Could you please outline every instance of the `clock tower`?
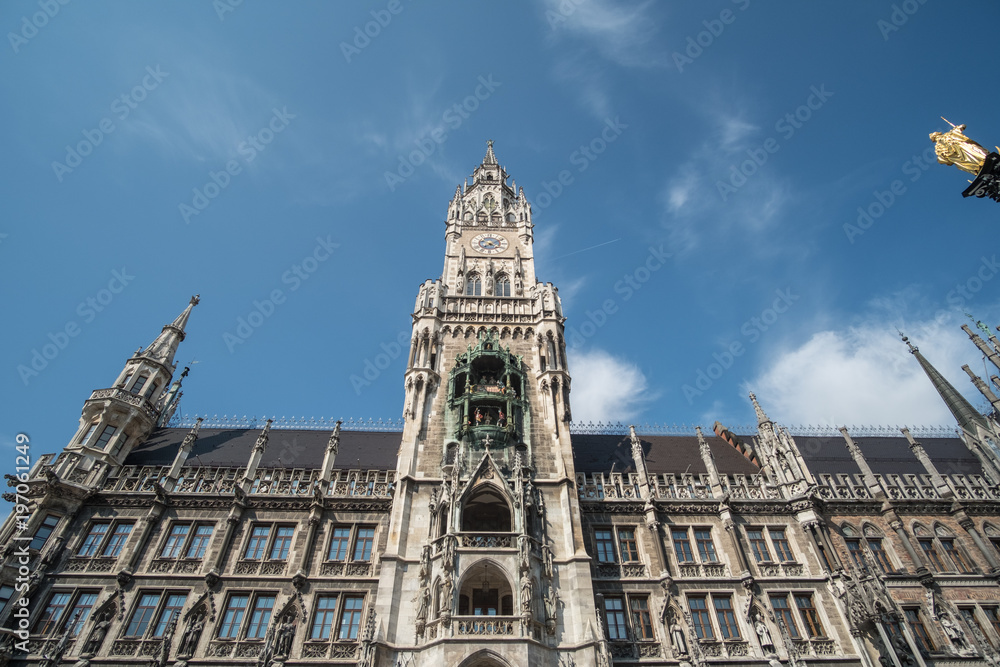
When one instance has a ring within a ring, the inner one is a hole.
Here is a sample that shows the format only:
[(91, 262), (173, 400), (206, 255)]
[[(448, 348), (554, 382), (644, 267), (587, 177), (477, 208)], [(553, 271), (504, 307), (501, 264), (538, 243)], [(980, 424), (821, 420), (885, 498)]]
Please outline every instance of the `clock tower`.
[(421, 285), (413, 314), (413, 334), (405, 376), (404, 429), (398, 457), (398, 485), (379, 582), (377, 636), (402, 664), (412, 655), (418, 664), (477, 665), (559, 665), (562, 658), (581, 666), (598, 664), (601, 628), (595, 613), (589, 558), (584, 547), (569, 428), (571, 416), (562, 309), (556, 287), (535, 279), (531, 206), (498, 163), (490, 141), (483, 161), (449, 202), (445, 224), (445, 262), (442, 276)]

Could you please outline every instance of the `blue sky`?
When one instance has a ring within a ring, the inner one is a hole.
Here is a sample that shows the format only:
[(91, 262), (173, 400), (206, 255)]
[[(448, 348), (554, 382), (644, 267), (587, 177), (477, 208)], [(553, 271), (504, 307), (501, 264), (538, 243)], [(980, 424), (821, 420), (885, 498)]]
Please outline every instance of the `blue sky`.
[[(931, 131), (947, 129), (942, 114), (987, 147), (1000, 142), (997, 88), (984, 72), (995, 59), (987, 39), (961, 39), (971, 25), (997, 25), (1000, 8), (995, 2), (764, 2), (757, 0), (646, 3), (596, 0), (481, 3), (388, 1), (367, 3), (73, 2), (8, 0), (0, 10), (6, 44), (0, 50), (0, 115), (5, 136), (0, 185), (6, 211), (0, 229), (0, 263), (7, 323), (0, 365), (5, 411), (0, 438), (7, 448), (22, 431), (38, 454), (60, 449), (74, 431), (88, 392), (112, 384), (127, 358), (200, 294), (177, 362), (193, 364), (180, 409), (190, 414), (398, 418), (402, 409), (403, 354), (361, 384), (366, 366), (407, 334), (417, 286), (441, 274), (446, 204), (493, 139), (498, 158), (534, 204), (538, 276), (560, 287), (570, 330), (575, 419), (744, 425), (754, 418), (745, 393), (754, 389), (773, 418), (785, 424), (939, 424), (950, 418), (895, 332), (899, 326), (975, 405), (983, 404), (959, 366), (984, 367), (977, 351), (958, 328), (968, 312), (995, 326), (1000, 320), (995, 244), (1000, 207), (986, 200), (963, 200), (964, 172), (928, 162)], [(250, 335), (234, 343), (238, 323), (278, 289), (283, 299)], [(54, 341), (64, 343), (36, 374), (26, 373), (35, 353)]]

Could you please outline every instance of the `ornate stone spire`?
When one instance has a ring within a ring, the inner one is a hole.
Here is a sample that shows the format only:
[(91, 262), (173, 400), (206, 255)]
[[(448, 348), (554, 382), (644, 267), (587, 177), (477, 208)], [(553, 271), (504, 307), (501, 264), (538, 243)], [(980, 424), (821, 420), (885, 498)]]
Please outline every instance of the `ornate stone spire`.
[(194, 295), (188, 305), (172, 323), (164, 326), (161, 332), (153, 342), (137, 356), (146, 358), (168, 367), (173, 367), (173, 358), (179, 344), (185, 337), (185, 328), (193, 308), (200, 300), (199, 295)]
[(754, 393), (750, 391), (749, 397), (752, 402), (758, 421), (759, 426), (772, 423), (758, 402)]
[(262, 454), (265, 450), (268, 442), (272, 419), (267, 419), (264, 428), (257, 438), (253, 450), (255, 453), (259, 451)]
[(905, 335), (901, 335), (902, 340), (908, 347), (910, 352), (914, 356), (961, 427), (971, 434), (978, 434), (977, 426), (988, 430), (985, 420), (965, 398), (926, 360), (917, 347), (913, 346)]
[(487, 140), (487, 151), (483, 161), (483, 165), (497, 165), (498, 163), (494, 153), (493, 146), (493, 140)]

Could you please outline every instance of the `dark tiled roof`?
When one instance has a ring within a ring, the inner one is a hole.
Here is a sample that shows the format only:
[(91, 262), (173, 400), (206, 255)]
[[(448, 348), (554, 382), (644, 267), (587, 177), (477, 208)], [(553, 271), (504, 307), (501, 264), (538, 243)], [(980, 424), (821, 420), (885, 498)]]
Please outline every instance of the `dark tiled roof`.
[[(909, 449), (908, 441), (903, 437), (851, 437), (862, 451), (874, 474), (926, 474), (926, 470)], [(795, 442), (813, 473), (848, 474), (860, 474), (860, 470), (850, 455), (843, 437), (813, 437), (795, 436)], [(982, 474), (982, 469), (979, 461), (958, 438), (918, 438), (937, 469), (941, 474)]]
[[(573, 434), (572, 441), (575, 468), (579, 472), (611, 472), (629, 472), (634, 470), (629, 436), (588, 434)], [(696, 436), (640, 436), (647, 468), (650, 473), (703, 473), (708, 471), (700, 455), (699, 444)], [(759, 470), (733, 447), (716, 437), (706, 437), (715, 459), (717, 469), (722, 474), (756, 474)]]
[[(272, 429), (269, 434), (267, 447), (260, 463), (261, 467), (320, 468), (330, 433), (325, 431)], [(335, 466), (342, 469), (352, 468), (390, 470), (395, 469), (401, 437), (399, 432), (342, 431)], [(187, 461), (188, 465), (221, 466), (246, 466), (252, 449), (261, 430), (225, 429), (202, 429)], [(124, 465), (170, 465), (188, 429), (165, 428), (156, 430), (145, 443), (131, 452)]]

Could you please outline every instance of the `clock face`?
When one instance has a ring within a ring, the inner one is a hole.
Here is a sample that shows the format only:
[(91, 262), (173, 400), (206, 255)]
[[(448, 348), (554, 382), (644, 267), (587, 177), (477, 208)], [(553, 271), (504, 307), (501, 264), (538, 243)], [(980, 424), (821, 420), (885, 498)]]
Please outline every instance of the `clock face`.
[(472, 246), (474, 250), (484, 254), (496, 254), (508, 249), (508, 241), (502, 236), (492, 233), (486, 233), (475, 236), (472, 241)]

